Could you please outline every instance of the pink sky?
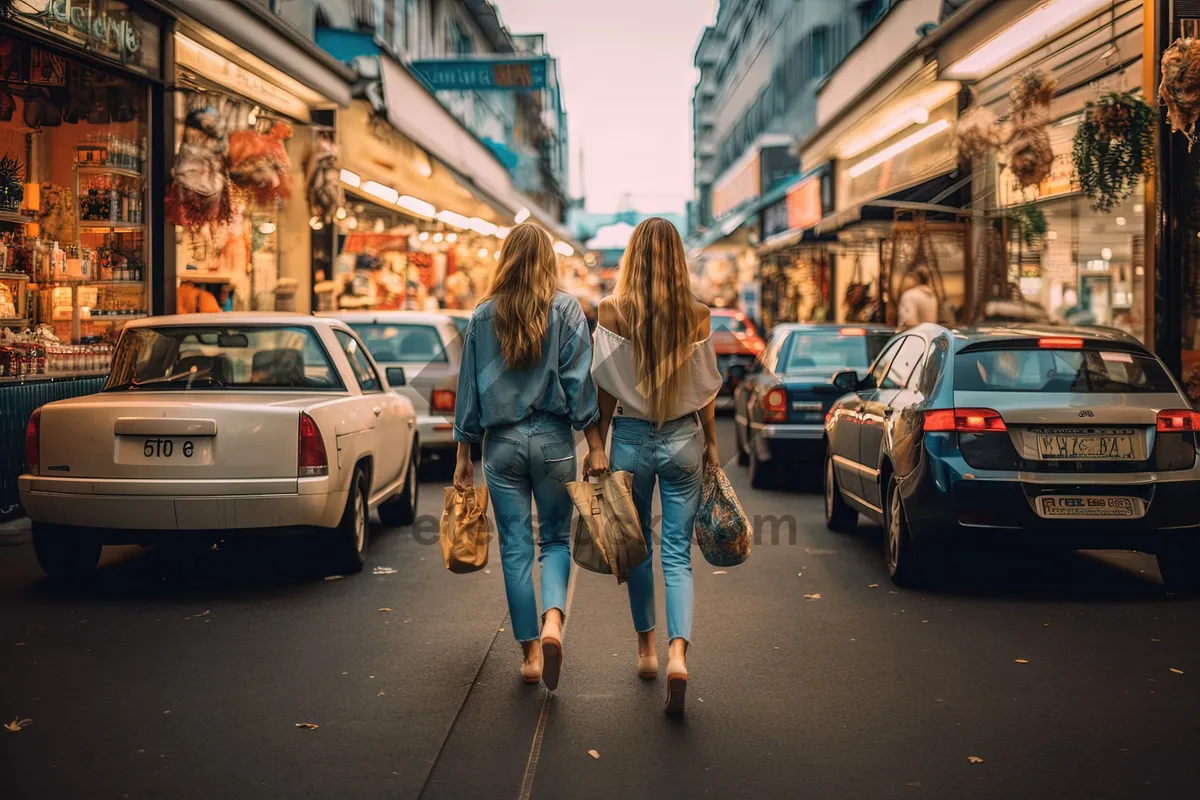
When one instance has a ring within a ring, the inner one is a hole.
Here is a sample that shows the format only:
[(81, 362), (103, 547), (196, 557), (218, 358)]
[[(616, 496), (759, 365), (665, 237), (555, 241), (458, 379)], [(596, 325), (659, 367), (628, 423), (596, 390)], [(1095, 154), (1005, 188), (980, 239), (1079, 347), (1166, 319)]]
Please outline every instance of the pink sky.
[[(545, 33), (548, 52), (558, 59), (569, 121), (572, 156), (572, 195), (586, 188), (589, 211), (615, 211), (623, 193), (631, 192), (634, 207), (645, 212), (681, 212), (692, 195), (692, 152), (691, 95), (697, 76), (691, 58), (702, 29), (715, 19), (717, 0), (498, 0), (494, 0), (507, 27), (514, 33)], [(586, 175), (579, 175), (579, 151), (583, 147)]]

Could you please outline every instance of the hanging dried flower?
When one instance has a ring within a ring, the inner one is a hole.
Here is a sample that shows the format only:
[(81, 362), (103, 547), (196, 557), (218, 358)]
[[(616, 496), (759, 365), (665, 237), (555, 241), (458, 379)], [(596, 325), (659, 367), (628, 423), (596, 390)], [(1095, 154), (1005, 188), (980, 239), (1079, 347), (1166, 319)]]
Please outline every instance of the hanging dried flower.
[(338, 209), (344, 207), (345, 199), (341, 182), (337, 147), (331, 139), (323, 136), (317, 138), (306, 169), (306, 179), (309, 204), (312, 215), (329, 222), (333, 221)]
[(1154, 144), (1157, 122), (1154, 112), (1141, 98), (1127, 92), (1107, 94), (1097, 101), (1087, 103), (1084, 118), (1075, 135), (1073, 149), (1074, 168), (1082, 190), (1094, 200), (1093, 209), (1107, 214), (1119, 202), (1130, 196), (1142, 177), (1154, 169)]
[(1163, 54), (1161, 62), (1162, 80), (1159, 90), (1159, 96), (1167, 109), (1167, 116), (1173, 131), (1183, 133), (1189, 141), (1189, 151), (1196, 141), (1195, 127), (1200, 115), (1200, 40), (1189, 38), (1179, 38)]
[(1058, 81), (1039, 70), (1034, 69), (1025, 71), (1014, 78), (1010, 96), (1013, 105), (1012, 116), (1016, 118), (1035, 116), (1048, 119), (1050, 106)]
[(1050, 176), (1053, 164), (1054, 154), (1045, 122), (1033, 120), (1015, 123), (1009, 146), (1009, 168), (1020, 183), (1023, 188), (1038, 185)]
[(956, 128), (957, 149), (960, 156), (969, 160), (986, 157), (998, 149), (1002, 139), (1000, 127), (996, 116), (984, 106), (973, 106), (961, 115), (957, 123)]

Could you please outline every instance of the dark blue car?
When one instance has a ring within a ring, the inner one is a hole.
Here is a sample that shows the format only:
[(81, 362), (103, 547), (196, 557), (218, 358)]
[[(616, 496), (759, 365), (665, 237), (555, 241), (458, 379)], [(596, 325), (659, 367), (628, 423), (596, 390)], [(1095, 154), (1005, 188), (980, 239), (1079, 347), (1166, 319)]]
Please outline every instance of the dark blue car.
[(731, 377), (737, 384), (734, 399), (738, 464), (749, 466), (751, 484), (756, 488), (774, 488), (784, 476), (818, 475), (825, 452), (825, 414), (844, 391), (835, 387), (832, 377), (839, 372), (853, 370), (865, 377), (873, 360), (893, 336), (893, 329), (881, 326), (825, 324), (781, 324), (774, 327), (767, 347), (748, 371), (733, 367)]

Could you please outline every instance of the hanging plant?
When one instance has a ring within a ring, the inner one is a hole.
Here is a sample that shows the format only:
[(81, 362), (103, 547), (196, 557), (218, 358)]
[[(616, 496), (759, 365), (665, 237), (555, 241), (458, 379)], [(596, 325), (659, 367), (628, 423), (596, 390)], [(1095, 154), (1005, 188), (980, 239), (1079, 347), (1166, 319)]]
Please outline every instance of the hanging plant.
[(1182, 132), (1189, 142), (1189, 151), (1196, 141), (1195, 127), (1200, 115), (1200, 40), (1189, 38), (1179, 38), (1164, 53), (1161, 60), (1162, 81), (1159, 90), (1159, 96), (1167, 109), (1167, 116), (1173, 132)]
[(1048, 230), (1048, 224), (1044, 214), (1035, 204), (1028, 204), (1010, 210), (1008, 217), (1010, 224), (1017, 227), (1020, 231), (1025, 245), (1032, 248), (1044, 237)]
[(1050, 104), (1057, 86), (1057, 80), (1036, 69), (1032, 69), (1019, 74), (1014, 78), (1010, 96), (1012, 103), (1012, 116), (1016, 119), (1035, 117), (1048, 121)]
[(1054, 156), (1048, 132), (1049, 108), (1057, 83), (1055, 79), (1038, 70), (1029, 70), (1015, 77), (1010, 95), (1012, 102), (1012, 135), (1009, 141), (1008, 162), (1009, 168), (1023, 188), (1038, 185), (1051, 174)]
[(330, 137), (320, 136), (315, 139), (313, 149), (306, 168), (306, 181), (308, 198), (311, 215), (328, 223), (332, 222), (339, 211), (344, 216), (345, 199), (340, 177), (337, 146)]
[(969, 160), (986, 157), (999, 149), (1002, 138), (1000, 127), (996, 116), (985, 107), (976, 105), (964, 112), (957, 122), (956, 128), (957, 148), (960, 156)]
[(1085, 116), (1074, 137), (1073, 154), (1074, 167), (1081, 189), (1094, 201), (1092, 208), (1106, 214), (1118, 203), (1131, 195), (1142, 176), (1153, 171), (1156, 118), (1154, 112), (1142, 99), (1129, 92), (1111, 92), (1085, 106)]

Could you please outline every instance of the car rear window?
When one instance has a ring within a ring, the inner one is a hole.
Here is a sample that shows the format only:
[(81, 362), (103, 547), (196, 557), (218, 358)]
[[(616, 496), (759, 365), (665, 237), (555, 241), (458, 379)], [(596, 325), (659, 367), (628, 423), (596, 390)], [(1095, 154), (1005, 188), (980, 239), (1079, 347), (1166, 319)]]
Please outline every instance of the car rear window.
[(726, 331), (733, 333), (745, 333), (747, 328), (743, 321), (735, 317), (723, 315), (712, 315), (710, 319), (711, 332)]
[(1104, 351), (1097, 349), (1050, 350), (1046, 349), (997, 349), (959, 353), (955, 358), (955, 391), (992, 392), (1110, 393), (1174, 393), (1176, 389), (1164, 368), (1155, 358), (1137, 353)]
[(782, 370), (785, 374), (814, 370), (866, 369), (872, 363), (892, 337), (890, 333), (843, 332), (838, 330), (822, 331), (799, 331), (791, 333), (787, 345), (787, 357)]
[(132, 328), (125, 331), (114, 354), (112, 369), (104, 391), (145, 390), (210, 390), (219, 389), (302, 390), (328, 390), (345, 388), (315, 330), (308, 327), (165, 326)]
[(437, 328), (431, 325), (409, 324), (352, 324), (351, 326), (358, 334), (375, 360), (381, 363), (420, 363), (447, 362), (448, 358)]

